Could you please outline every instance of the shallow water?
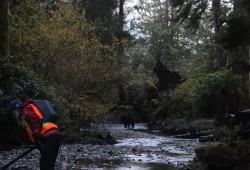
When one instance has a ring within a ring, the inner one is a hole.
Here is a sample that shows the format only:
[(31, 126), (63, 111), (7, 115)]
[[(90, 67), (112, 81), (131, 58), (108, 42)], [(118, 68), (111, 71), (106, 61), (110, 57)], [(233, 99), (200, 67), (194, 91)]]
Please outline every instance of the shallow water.
[(164, 164), (158, 163), (151, 163), (135, 162), (125, 161), (120, 159), (114, 160), (106, 160), (102, 159), (98, 160), (86, 159), (81, 159), (77, 161), (77, 164), (84, 164), (90, 168), (86, 168), (88, 169), (107, 169), (112, 170), (110, 169), (119, 170), (177, 170), (177, 168), (171, 165)]
[[(135, 135), (121, 135), (121, 137), (115, 133), (123, 133), (120, 131), (124, 131), (124, 128), (123, 126), (118, 124), (112, 125), (108, 124), (110, 125), (106, 125), (110, 132), (114, 134), (114, 136), (118, 136), (119, 139), (117, 140), (118, 144), (114, 145), (114, 148), (118, 148), (123, 147), (132, 149), (132, 152), (125, 153), (123, 156), (123, 160), (126, 160), (125, 165), (130, 168), (135, 169), (166, 169), (173, 170), (180, 165), (188, 164), (191, 160), (192, 161), (195, 155), (194, 150), (199, 144), (198, 139), (180, 139), (174, 138), (167, 136), (163, 136), (157, 135), (156, 136), (157, 132), (152, 133), (152, 131), (148, 131), (147, 135), (143, 132), (139, 132), (136, 130), (145, 130), (148, 128), (143, 124), (136, 124), (134, 129), (126, 129), (125, 131), (132, 131), (131, 133), (135, 133)], [(116, 167), (116, 169), (127, 169), (121, 164), (120, 166)], [(146, 135), (144, 136), (140, 134)]]

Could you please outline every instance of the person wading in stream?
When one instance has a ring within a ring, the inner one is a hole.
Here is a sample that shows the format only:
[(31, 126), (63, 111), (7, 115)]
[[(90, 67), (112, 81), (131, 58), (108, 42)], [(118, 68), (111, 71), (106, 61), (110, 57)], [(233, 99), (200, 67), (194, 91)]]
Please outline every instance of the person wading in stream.
[(37, 106), (32, 101), (32, 99), (28, 99), (23, 102), (20, 99), (16, 98), (10, 102), (11, 109), (12, 113), (15, 113), (15, 115), (19, 124), (20, 124), (25, 128), (28, 135), (32, 143), (34, 143), (37, 148), (38, 149), (39, 149), (41, 155), (40, 160), (40, 170), (54, 170), (55, 162), (57, 157), (60, 144), (60, 132), (58, 127), (55, 123), (49, 122), (44, 122), (42, 113), (41, 112)]

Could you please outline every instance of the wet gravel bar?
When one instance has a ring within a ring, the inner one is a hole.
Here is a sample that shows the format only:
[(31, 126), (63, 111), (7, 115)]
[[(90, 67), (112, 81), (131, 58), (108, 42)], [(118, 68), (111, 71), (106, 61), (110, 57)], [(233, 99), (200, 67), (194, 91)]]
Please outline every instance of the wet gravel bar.
[[(162, 136), (155, 133), (149, 133), (142, 124), (135, 126), (135, 129), (124, 129), (122, 125), (107, 125), (107, 129), (117, 141), (117, 144), (111, 145), (85, 144), (81, 143), (73, 144), (65, 144), (61, 146), (56, 165), (56, 170), (69, 170), (73, 169), (80, 170), (84, 169), (88, 170), (95, 169), (99, 170), (106, 169), (123, 170), (130, 169), (139, 170), (143, 169), (156, 170), (176, 170), (191, 162), (195, 156), (194, 152), (194, 148), (200, 145), (197, 139), (179, 139), (166, 136)], [(12, 165), (9, 169), (22, 169), (37, 170), (39, 166), (39, 159), (40, 155), (38, 150), (34, 150), (26, 156)], [(0, 165), (1, 167), (6, 164), (25, 151), (28, 148), (23, 148), (19, 149), (15, 149), (8, 151), (4, 151), (0, 152)]]

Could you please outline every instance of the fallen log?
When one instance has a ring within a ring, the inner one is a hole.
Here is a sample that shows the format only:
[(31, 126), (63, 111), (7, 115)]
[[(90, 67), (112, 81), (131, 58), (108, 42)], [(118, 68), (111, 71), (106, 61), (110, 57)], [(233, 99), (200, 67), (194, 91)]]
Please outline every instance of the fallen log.
[(214, 131), (215, 130), (207, 130), (205, 131), (200, 131), (192, 133), (188, 132), (185, 134), (175, 135), (172, 137), (177, 138), (182, 138), (186, 139), (195, 138), (199, 138), (201, 136), (207, 136), (211, 135)]
[(210, 135), (206, 136), (200, 136), (199, 138), (199, 142), (214, 142), (215, 141), (214, 136), (215, 135)]

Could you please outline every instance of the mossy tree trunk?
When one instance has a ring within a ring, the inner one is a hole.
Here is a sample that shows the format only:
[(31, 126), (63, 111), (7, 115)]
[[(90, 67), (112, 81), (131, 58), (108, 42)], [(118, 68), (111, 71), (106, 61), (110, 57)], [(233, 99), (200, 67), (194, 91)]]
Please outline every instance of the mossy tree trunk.
[[(238, 56), (238, 65), (238, 69), (236, 66), (236, 73), (240, 74), (242, 77), (242, 85), (243, 99), (241, 103), (241, 107), (244, 108), (249, 108), (250, 96), (250, 49), (249, 41), (245, 44), (247, 45), (240, 45), (242, 46), (235, 51), (240, 51), (238, 55), (237, 54), (234, 56)], [(247, 1), (250, 1), (248, 0), (234, 0), (234, 13), (240, 16), (244, 19), (246, 23), (244, 24), (248, 25), (247, 22), (247, 18), (249, 18), (249, 6)], [(237, 35), (242, 38), (239, 40), (237, 40), (243, 42), (247, 41), (242, 37), (248, 37), (250, 36), (246, 34), (250, 32), (245, 32), (244, 36)], [(238, 31), (238, 34), (242, 33)], [(237, 42), (234, 38), (233, 40)]]
[(242, 59), (240, 67), (240, 74), (242, 77), (242, 85), (243, 99), (241, 105), (242, 108), (249, 108), (250, 96), (250, 86), (249, 88), (250, 82), (250, 50), (250, 46), (243, 47), (241, 57)]
[(8, 16), (9, 4), (9, 0), (0, 0), (0, 66), (7, 61), (8, 55), (9, 38), (8, 37)]
[(245, 53), (245, 59), (244, 57), (247, 67), (247, 68), (242, 76), (243, 76), (243, 87), (244, 97), (244, 101), (243, 106), (249, 108), (250, 98), (250, 45), (248, 46), (247, 46), (244, 55)]
[(242, 110), (242, 108), (249, 108), (250, 96), (250, 58), (250, 46), (242, 47), (237, 50), (234, 52), (235, 56), (239, 56), (237, 61), (234, 62), (232, 66), (233, 66), (233, 71), (237, 74), (242, 76), (242, 84), (241, 89), (243, 94), (240, 106)]

